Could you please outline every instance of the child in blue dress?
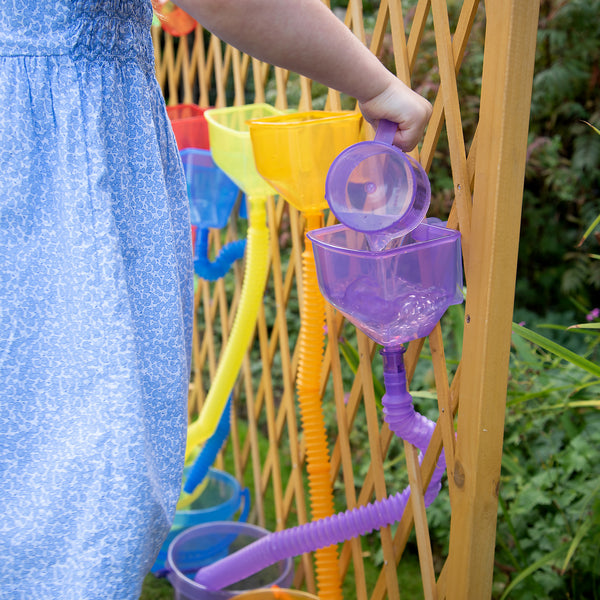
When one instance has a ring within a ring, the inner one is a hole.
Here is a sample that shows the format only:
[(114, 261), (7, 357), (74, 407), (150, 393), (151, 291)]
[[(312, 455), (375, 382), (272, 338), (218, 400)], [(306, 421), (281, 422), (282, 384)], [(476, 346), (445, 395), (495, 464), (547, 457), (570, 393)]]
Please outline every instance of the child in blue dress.
[[(178, 498), (185, 443), (191, 342), (192, 268), (188, 204), (179, 156), (155, 76), (150, 31), (152, 15), (150, 0), (4, 0), (0, 9), (0, 197), (0, 535), (0, 600), (135, 600), (170, 526)], [(358, 98), (364, 116), (372, 122), (384, 117), (400, 124), (394, 141), (406, 151), (419, 141), (432, 109), (427, 102), (395, 78), (319, 0), (181, 0), (180, 6), (223, 39), (264, 60), (287, 67)]]

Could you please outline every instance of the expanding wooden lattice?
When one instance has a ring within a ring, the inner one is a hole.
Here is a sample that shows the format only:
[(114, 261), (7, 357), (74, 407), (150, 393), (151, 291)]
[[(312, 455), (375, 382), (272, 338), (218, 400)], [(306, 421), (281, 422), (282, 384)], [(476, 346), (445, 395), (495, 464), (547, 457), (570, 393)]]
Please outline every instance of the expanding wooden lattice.
[[(434, 105), (433, 115), (417, 157), (429, 170), (442, 132), (447, 140), (453, 184), (453, 200), (447, 226), (460, 229), (467, 291), (461, 361), (458, 367), (445, 364), (443, 328), (438, 324), (428, 339), (411, 342), (404, 358), (410, 380), (424, 348), (428, 347), (433, 367), (439, 415), (432, 442), (420, 466), (415, 447), (404, 444), (405, 468), (413, 492), (400, 524), (371, 535), (370, 543), (354, 538), (340, 547), (340, 569), (347, 599), (401, 598), (396, 568), (414, 530), (417, 545), (425, 599), (483, 600), (491, 596), (492, 574), (510, 335), (527, 131), (538, 11), (537, 0), (464, 0), (460, 3), (443, 0), (382, 0), (367, 39), (361, 1), (349, 0), (344, 22), (380, 57), (385, 52), (400, 79), (418, 85), (419, 69), (437, 69), (440, 85), (426, 91)], [(225, 453), (237, 478), (253, 490), (252, 520), (273, 530), (309, 521), (302, 432), (296, 404), (297, 342), (301, 288), (302, 216), (279, 197), (271, 197), (267, 204), (271, 254), (269, 280), (253, 341), (236, 384), (232, 435)], [(320, 385), (331, 450), (331, 480), (336, 485), (336, 508), (344, 511), (399, 491), (402, 486), (399, 467), (390, 468), (391, 453), (401, 451), (378, 409), (373, 373), (380, 361), (374, 342), (348, 325), (339, 313), (327, 307), (327, 340)], [(188, 103), (217, 106), (268, 101), (279, 108), (313, 109), (313, 82), (259, 62), (220, 42), (199, 26), (191, 36), (175, 39), (154, 27), (157, 74), (168, 104)], [(201, 407), (232, 325), (242, 281), (242, 266), (214, 284), (199, 280), (196, 297), (198, 314), (190, 392), (190, 417)], [(442, 446), (446, 455), (448, 496), (436, 500), (450, 502), (450, 540), (432, 540), (439, 546), (449, 545), (444, 565), (434, 563), (422, 491), (429, 479)], [(485, 45), (476, 131), (465, 140), (460, 92), (461, 63), (472, 44)], [(304, 555), (297, 563), (294, 586), (317, 592), (312, 557)], [(239, 219), (232, 218), (225, 235), (214, 232), (211, 239), (216, 251), (224, 242), (242, 237)], [(330, 89), (319, 108), (335, 110), (355, 104)], [(431, 66), (419, 62), (426, 39), (436, 51)], [(383, 554), (374, 578), (367, 574), (375, 552)], [(348, 347), (357, 351), (358, 363), (355, 377), (349, 366)], [(367, 439), (370, 453), (360, 452)]]

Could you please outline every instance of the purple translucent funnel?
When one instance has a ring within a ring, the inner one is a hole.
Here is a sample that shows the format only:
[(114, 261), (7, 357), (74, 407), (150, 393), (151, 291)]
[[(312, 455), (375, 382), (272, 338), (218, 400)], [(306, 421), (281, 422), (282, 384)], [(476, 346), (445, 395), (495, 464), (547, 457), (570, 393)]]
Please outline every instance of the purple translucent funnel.
[(338, 220), (349, 228), (368, 234), (371, 247), (378, 250), (384, 248), (391, 239), (408, 233), (422, 221), (428, 209), (430, 200), (430, 185), (427, 175), (419, 163), (391, 144), (398, 125), (392, 122), (381, 120), (374, 141), (360, 142), (349, 147), (339, 154), (332, 164), (327, 175), (325, 193), (328, 204)]
[(459, 231), (423, 223), (407, 235), (394, 239), (384, 251), (371, 251), (365, 234), (340, 225), (318, 229), (307, 233), (313, 244), (319, 287), (324, 297), (369, 337), (381, 345), (392, 348), (409, 341), (428, 335), (450, 305), (463, 303), (462, 268)]

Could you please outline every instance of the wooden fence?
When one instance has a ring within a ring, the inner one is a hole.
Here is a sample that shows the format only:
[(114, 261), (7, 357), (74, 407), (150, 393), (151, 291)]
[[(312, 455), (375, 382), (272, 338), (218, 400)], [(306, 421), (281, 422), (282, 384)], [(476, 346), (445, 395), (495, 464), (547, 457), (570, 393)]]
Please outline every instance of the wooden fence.
[[(451, 0), (382, 0), (374, 19), (364, 19), (361, 1), (349, 0), (344, 22), (405, 81), (418, 86), (424, 68), (437, 70), (439, 85), (427, 91), (435, 108), (421, 148), (415, 154), (427, 170), (431, 166), (441, 134), (447, 139), (453, 184), (452, 204), (447, 225), (461, 230), (467, 293), (460, 364), (446, 364), (443, 325), (437, 325), (428, 339), (409, 343), (405, 358), (409, 380), (424, 361), (433, 369), (438, 419), (432, 442), (420, 466), (415, 448), (399, 445), (382, 419), (373, 373), (381, 373), (375, 344), (328, 306), (326, 344), (320, 386), (331, 451), (331, 474), (337, 510), (347, 510), (399, 491), (409, 480), (413, 491), (401, 522), (362, 539), (352, 539), (339, 547), (339, 566), (347, 600), (411, 597), (398, 584), (397, 566), (404, 554), (417, 547), (424, 598), (428, 599), (481, 600), (491, 597), (495, 535), (512, 314), (528, 124), (539, 0)], [(303, 217), (279, 197), (271, 197), (266, 204), (270, 234), (270, 267), (268, 283), (251, 348), (245, 359), (235, 388), (233, 431), (220, 463), (253, 491), (251, 520), (270, 529), (282, 529), (309, 520), (303, 439), (294, 391), (299, 355), (298, 338)], [(190, 36), (175, 39), (154, 26), (157, 74), (168, 104), (195, 103), (204, 106), (224, 106), (267, 101), (279, 108), (325, 108), (333, 111), (356, 104), (332, 90), (318, 96), (312, 82), (246, 56), (198, 27)], [(215, 283), (198, 281), (193, 373), (190, 388), (190, 417), (201, 407), (231, 328), (242, 282), (242, 266)], [(449, 503), (449, 539), (431, 539), (422, 492), (443, 446), (447, 465), (446, 493), (435, 501)], [(469, 114), (477, 129), (465, 140), (463, 100), (459, 93), (462, 60), (474, 47), (483, 52), (480, 90), (477, 115)], [(306, 555), (297, 560), (294, 586), (317, 593), (313, 557)], [(243, 220), (232, 218), (226, 232), (213, 232), (212, 245), (217, 251), (224, 242), (243, 236)], [(431, 66), (422, 63), (427, 39), (435, 51)], [(435, 409), (435, 398), (419, 402), (421, 410)], [(356, 376), (350, 367), (352, 353), (357, 355)]]

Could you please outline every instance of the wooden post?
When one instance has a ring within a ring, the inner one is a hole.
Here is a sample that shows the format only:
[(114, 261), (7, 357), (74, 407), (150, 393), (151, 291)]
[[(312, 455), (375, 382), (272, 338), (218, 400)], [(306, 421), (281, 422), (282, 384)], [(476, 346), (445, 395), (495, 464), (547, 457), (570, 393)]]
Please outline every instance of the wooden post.
[(527, 138), (539, 5), (539, 0), (487, 0), (486, 5), (487, 20), (473, 205), (468, 287), (467, 294), (456, 452), (449, 481), (452, 486), (452, 515), (446, 596), (448, 600), (488, 600), (491, 596), (497, 513), (511, 328)]

